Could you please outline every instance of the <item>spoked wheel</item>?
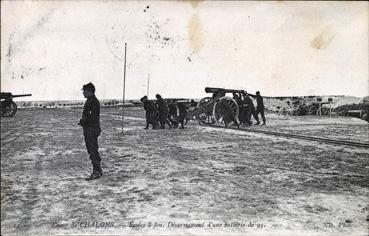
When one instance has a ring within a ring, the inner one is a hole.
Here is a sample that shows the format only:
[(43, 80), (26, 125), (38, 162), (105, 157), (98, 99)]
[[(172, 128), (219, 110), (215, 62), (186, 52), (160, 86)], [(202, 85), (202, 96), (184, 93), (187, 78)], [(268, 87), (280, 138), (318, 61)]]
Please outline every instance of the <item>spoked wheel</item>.
[(224, 96), (226, 97), (224, 97), (220, 98), (214, 105), (213, 110), (213, 115), (217, 123), (222, 125), (225, 126), (229, 126), (236, 125), (235, 122), (239, 123), (238, 117), (239, 113), (239, 108), (237, 103), (233, 98)]
[(201, 124), (205, 124), (210, 125), (215, 123), (216, 122), (212, 113), (211, 112), (209, 113), (204, 113), (197, 116), (198, 119)]
[(1, 104), (2, 108), (1, 106), (2, 113), (1, 111), (1, 116), (6, 117), (11, 117), (15, 115), (17, 111), (17, 105), (13, 102), (10, 103), (5, 105), (6, 104)]
[[(197, 118), (200, 124), (205, 124), (210, 125), (215, 123), (216, 122), (214, 118), (213, 113), (211, 109), (208, 110), (210, 111), (202, 113), (198, 115), (197, 114)], [(197, 107), (199, 109), (204, 107), (209, 106), (213, 103), (213, 99), (210, 97), (207, 97), (203, 98), (198, 102)]]
[(327, 107), (321, 107), (321, 115), (325, 115), (328, 116), (330, 112), (330, 109)]

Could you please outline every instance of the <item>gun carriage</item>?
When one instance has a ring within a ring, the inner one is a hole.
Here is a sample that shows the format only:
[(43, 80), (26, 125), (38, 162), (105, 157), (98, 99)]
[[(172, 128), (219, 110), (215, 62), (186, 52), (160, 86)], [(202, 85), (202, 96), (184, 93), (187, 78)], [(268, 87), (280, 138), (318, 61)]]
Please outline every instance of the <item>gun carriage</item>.
[(11, 117), (15, 115), (17, 111), (17, 106), (15, 102), (14, 103), (13, 98), (29, 96), (32, 96), (32, 94), (28, 94), (14, 95), (12, 93), (6, 92), (4, 93), (0, 93), (1, 105), (0, 109), (2, 118), (3, 117)]
[(319, 116), (323, 115), (327, 115), (331, 116), (332, 108), (331, 109), (331, 104), (333, 100), (332, 98), (328, 98), (328, 102), (323, 102), (321, 97), (317, 98), (317, 101), (310, 102), (307, 106), (308, 108), (308, 114), (311, 115), (319, 115)]
[[(212, 96), (202, 98), (198, 103), (196, 108), (193, 109), (188, 112), (187, 118), (196, 117), (200, 124), (212, 125), (216, 123), (223, 126), (226, 126), (225, 122), (225, 118), (230, 115), (234, 116), (238, 122), (239, 107), (236, 101), (232, 97), (226, 96), (228, 92), (229, 93), (236, 93), (241, 94), (245, 92), (243, 90), (239, 90), (218, 88), (206, 87), (205, 90), (206, 93), (211, 93)], [(230, 122), (229, 125), (233, 125), (233, 122)], [(230, 112), (233, 114), (228, 114)]]

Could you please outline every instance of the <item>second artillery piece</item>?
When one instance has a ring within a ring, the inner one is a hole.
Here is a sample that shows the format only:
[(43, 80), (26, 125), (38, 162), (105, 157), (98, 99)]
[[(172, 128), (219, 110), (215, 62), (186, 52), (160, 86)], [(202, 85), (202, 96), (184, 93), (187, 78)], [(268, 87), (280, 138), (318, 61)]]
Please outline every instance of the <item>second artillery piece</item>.
[(239, 117), (239, 107), (236, 101), (231, 97), (225, 95), (228, 93), (243, 93), (243, 90), (228, 89), (207, 87), (205, 89), (205, 93), (212, 93), (212, 97), (205, 97), (201, 99), (198, 103), (196, 108), (188, 112), (187, 117), (188, 118), (196, 117), (200, 124), (212, 125), (216, 123), (223, 126), (233, 125), (235, 123), (231, 121), (226, 121), (226, 117), (230, 115), (234, 116), (239, 124), (238, 115)]
[(3, 117), (11, 117), (15, 115), (17, 111), (17, 106), (16, 104), (13, 100), (13, 98), (19, 97), (32, 96), (32, 94), (28, 94), (14, 95), (12, 93), (6, 92), (2, 93), (4, 92), (0, 93), (1, 105), (0, 109), (2, 118)]

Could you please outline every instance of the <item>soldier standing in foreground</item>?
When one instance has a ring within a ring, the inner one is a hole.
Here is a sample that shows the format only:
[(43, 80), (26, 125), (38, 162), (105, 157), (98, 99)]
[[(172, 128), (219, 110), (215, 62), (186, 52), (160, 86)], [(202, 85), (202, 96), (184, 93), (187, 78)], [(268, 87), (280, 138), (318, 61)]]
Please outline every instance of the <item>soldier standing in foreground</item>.
[(84, 97), (87, 99), (84, 105), (82, 116), (78, 124), (83, 127), (83, 133), (88, 154), (90, 155), (90, 159), (92, 163), (93, 167), (93, 171), (89, 177), (85, 180), (91, 180), (99, 178), (103, 175), (101, 167), (101, 159), (100, 155), (98, 151), (98, 138), (101, 132), (100, 123), (99, 121), (100, 117), (100, 104), (94, 93), (95, 93), (95, 88), (92, 83), (88, 83), (82, 87)]
[(156, 106), (153, 101), (148, 100), (147, 96), (145, 96), (141, 98), (141, 102), (143, 102), (143, 106), (146, 112), (146, 125), (145, 129), (148, 129), (150, 124), (153, 126), (153, 129), (157, 129), (158, 124), (157, 119), (157, 110)]

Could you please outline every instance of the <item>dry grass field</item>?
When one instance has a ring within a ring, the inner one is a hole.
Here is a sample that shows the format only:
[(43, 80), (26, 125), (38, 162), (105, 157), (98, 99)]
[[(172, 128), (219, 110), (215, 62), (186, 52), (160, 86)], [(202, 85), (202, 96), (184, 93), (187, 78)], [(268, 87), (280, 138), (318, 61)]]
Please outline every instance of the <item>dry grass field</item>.
[[(145, 130), (144, 112), (138, 108), (126, 109), (124, 136), (121, 132), (121, 117), (118, 109), (103, 109), (101, 115), (102, 133), (99, 139), (104, 177), (93, 181), (84, 181), (85, 177), (90, 173), (91, 167), (85, 147), (81, 127), (77, 125), (82, 109), (22, 109), (12, 118), (1, 118), (1, 235), (68, 235), (72, 234), (95, 235), (175, 235), (182, 234), (215, 235), (368, 235), (369, 171), (369, 149), (341, 146), (232, 130), (225, 130), (201, 126), (191, 121), (185, 129)], [(363, 142), (369, 142), (369, 127), (367, 122), (351, 118), (290, 117), (267, 114), (267, 126), (250, 128), (272, 130)]]

